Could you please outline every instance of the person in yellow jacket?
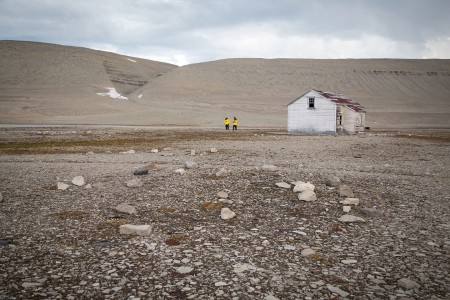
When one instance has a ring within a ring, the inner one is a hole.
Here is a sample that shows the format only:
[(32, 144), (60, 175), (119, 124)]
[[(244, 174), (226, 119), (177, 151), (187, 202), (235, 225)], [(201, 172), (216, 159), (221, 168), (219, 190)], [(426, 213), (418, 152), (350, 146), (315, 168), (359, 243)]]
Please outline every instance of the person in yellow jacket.
[(234, 117), (233, 124), (233, 130), (237, 130), (238, 121), (236, 117)]
[(229, 129), (230, 120), (227, 116), (224, 121), (225, 127), (226, 130), (230, 130)]

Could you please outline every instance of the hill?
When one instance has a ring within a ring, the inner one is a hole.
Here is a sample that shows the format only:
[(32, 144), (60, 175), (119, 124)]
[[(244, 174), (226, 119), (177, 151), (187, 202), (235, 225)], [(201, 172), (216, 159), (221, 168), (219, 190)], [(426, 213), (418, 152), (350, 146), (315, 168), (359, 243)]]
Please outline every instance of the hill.
[[(287, 104), (311, 88), (342, 93), (364, 105), (368, 111), (367, 120), (369, 126), (382, 128), (391, 127), (413, 128), (418, 127), (450, 128), (450, 60), (355, 59), (323, 60), (311, 59), (227, 59), (178, 67), (173, 65), (82, 48), (35, 43), (2, 41), (0, 45), (1, 53), (0, 90), (0, 111), (2, 123), (92, 124), (221, 126), (223, 118), (237, 116), (242, 126), (261, 127), (285, 127), (287, 120)], [(105, 87), (113, 87), (129, 100), (112, 99), (98, 94), (107, 92)]]

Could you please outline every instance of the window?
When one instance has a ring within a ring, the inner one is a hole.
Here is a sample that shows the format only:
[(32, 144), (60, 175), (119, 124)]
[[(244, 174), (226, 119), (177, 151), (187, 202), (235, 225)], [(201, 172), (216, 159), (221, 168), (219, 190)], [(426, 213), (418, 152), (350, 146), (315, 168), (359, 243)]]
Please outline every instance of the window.
[(315, 108), (315, 98), (313, 97), (309, 97), (308, 100), (308, 108)]

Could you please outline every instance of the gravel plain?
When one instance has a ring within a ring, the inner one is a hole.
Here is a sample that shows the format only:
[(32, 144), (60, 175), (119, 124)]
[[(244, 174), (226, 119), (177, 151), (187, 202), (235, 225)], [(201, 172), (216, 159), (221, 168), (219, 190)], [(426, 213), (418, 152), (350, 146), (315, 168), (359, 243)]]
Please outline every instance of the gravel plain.
[[(450, 212), (449, 132), (413, 132), (375, 131), (355, 136), (289, 135), (282, 131), (258, 130), (180, 129), (56, 127), (52, 128), (4, 128), (0, 130), (0, 299), (352, 299), (450, 299)], [(345, 213), (338, 187), (326, 185), (326, 178), (335, 175), (352, 190), (359, 203)], [(316, 201), (299, 201), (293, 182), (311, 182), (315, 187)], [(119, 233), (119, 227), (126, 224), (150, 225), (151, 232), (143, 236)], [(114, 209), (121, 204), (128, 204), (137, 210), (129, 215)], [(229, 208), (236, 216), (225, 220), (221, 218), (222, 208)], [(338, 221), (344, 214), (359, 217), (359, 222)], [(71, 182), (78, 175), (86, 182), (79, 187)], [(149, 173), (135, 176), (133, 171), (141, 167)], [(69, 186), (64, 190), (57, 189), (58, 181)]]

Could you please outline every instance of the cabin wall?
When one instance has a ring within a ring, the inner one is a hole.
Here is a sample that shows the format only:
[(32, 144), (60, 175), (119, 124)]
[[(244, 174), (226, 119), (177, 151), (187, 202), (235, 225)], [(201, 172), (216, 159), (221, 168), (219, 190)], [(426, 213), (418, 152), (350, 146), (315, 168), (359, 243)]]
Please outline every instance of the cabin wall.
[(365, 127), (365, 113), (356, 112), (352, 110), (345, 107), (342, 107), (342, 116), (343, 114), (342, 121), (343, 131), (348, 134), (355, 134), (359, 132), (363, 132)]
[[(316, 134), (317, 133), (336, 133), (336, 105), (316, 92), (310, 91), (310, 92), (299, 98), (288, 106), (288, 132), (300, 132)], [(315, 108), (309, 108), (309, 97), (315, 97)]]

